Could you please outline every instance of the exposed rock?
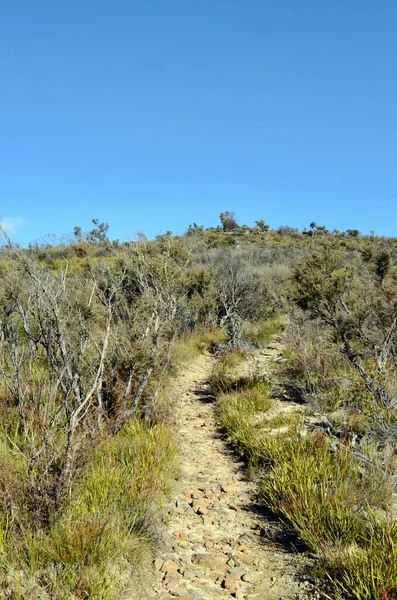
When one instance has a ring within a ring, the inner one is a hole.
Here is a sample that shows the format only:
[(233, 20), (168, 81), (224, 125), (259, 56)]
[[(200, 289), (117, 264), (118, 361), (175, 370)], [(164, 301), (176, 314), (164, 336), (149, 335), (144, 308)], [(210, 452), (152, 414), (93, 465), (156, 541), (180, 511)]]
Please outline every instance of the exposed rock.
[(245, 582), (253, 584), (258, 584), (261, 580), (261, 574), (257, 571), (248, 571), (250, 572), (246, 573), (242, 576), (242, 580)]
[(161, 568), (161, 571), (166, 573), (177, 572), (179, 565), (174, 561), (170, 559), (167, 559), (163, 564)]

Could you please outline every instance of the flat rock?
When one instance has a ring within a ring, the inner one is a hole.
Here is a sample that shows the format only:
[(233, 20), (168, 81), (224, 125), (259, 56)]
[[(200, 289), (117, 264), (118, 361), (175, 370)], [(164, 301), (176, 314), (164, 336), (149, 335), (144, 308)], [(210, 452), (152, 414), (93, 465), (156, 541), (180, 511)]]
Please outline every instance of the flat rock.
[(257, 571), (251, 571), (246, 573), (242, 576), (242, 580), (245, 582), (253, 584), (257, 584), (261, 581), (262, 577), (261, 573)]
[(161, 569), (162, 572), (167, 573), (177, 572), (179, 565), (174, 561), (170, 559), (169, 559), (165, 561), (162, 566)]

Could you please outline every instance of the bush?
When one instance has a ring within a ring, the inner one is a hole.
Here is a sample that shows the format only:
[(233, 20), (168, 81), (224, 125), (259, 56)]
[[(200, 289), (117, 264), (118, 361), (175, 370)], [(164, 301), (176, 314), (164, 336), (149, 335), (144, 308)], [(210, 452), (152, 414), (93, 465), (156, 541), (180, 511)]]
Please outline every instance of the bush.
[[(70, 501), (62, 518), (54, 521), (49, 531), (39, 530), (34, 533), (24, 532), (17, 538), (9, 536), (10, 524), (4, 523), (0, 531), (1, 555), (4, 576), (0, 581), (3, 588), (12, 590), (15, 585), (7, 582), (11, 573), (20, 572), (19, 587), (24, 590), (24, 597), (33, 597), (33, 590), (40, 590), (41, 597), (70, 600), (87, 597), (97, 600), (113, 599), (125, 584), (125, 573), (121, 572), (122, 560), (126, 561), (132, 574), (147, 560), (158, 520), (158, 513), (172, 480), (177, 474), (173, 436), (169, 428), (163, 425), (150, 426), (136, 417), (128, 423), (118, 435), (105, 441), (95, 451), (89, 462), (72, 488)], [(45, 581), (45, 590), (40, 585)]]

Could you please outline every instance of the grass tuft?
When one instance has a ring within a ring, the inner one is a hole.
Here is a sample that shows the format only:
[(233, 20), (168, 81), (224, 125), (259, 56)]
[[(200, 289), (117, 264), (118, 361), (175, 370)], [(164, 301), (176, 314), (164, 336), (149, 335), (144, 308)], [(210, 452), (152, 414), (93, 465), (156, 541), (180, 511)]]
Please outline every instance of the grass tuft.
[[(135, 571), (147, 560), (163, 499), (169, 490), (171, 481), (177, 474), (175, 455), (176, 451), (171, 430), (163, 424), (150, 425), (136, 417), (130, 421), (117, 436), (102, 443), (94, 452), (87, 466), (81, 473), (71, 491), (70, 500), (62, 517), (54, 521), (48, 531), (23, 532), (16, 538), (15, 531), (12, 541), (8, 532), (12, 524), (3, 522), (0, 527), (0, 556), (2, 571), (0, 585), (12, 593), (12, 598), (33, 597), (37, 591), (40, 598), (110, 600), (131, 583), (120, 570), (120, 565), (123, 560), (127, 562), (131, 571)], [(45, 581), (45, 590), (40, 583)]]
[(245, 322), (243, 330), (243, 336), (245, 340), (249, 342), (255, 347), (261, 347), (269, 345), (271, 339), (283, 329), (284, 323), (280, 315), (275, 315), (264, 320), (253, 322)]

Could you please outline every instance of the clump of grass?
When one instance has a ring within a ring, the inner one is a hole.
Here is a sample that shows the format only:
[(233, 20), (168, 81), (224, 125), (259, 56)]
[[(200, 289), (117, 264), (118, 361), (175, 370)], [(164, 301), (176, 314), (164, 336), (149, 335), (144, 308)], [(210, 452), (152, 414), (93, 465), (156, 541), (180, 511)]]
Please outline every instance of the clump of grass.
[(333, 574), (332, 579), (335, 585), (338, 600), (358, 600), (395, 600), (397, 596), (397, 524), (393, 519), (387, 517), (380, 522), (373, 519), (368, 523), (365, 549), (354, 547), (341, 552), (335, 557), (330, 556), (329, 560), (333, 566)]
[(163, 424), (149, 425), (140, 419), (136, 418), (131, 420), (115, 438), (105, 441), (95, 452), (90, 467), (76, 487), (72, 509), (82, 514), (96, 512), (104, 506), (112, 507), (125, 517), (130, 514), (129, 527), (134, 525), (137, 517), (141, 519), (147, 507), (157, 504), (168, 492), (171, 479), (176, 475), (175, 456), (176, 452), (169, 427)]
[(270, 385), (252, 378), (235, 379), (217, 366), (212, 380), (217, 394), (217, 408), (220, 422), (235, 448), (247, 461), (250, 471), (259, 476), (258, 497), (265, 505), (287, 522), (318, 558), (316, 575), (331, 582), (337, 600), (395, 600), (397, 589), (397, 524), (387, 513), (392, 496), (392, 485), (387, 479), (384, 469), (374, 461), (368, 466), (357, 458), (352, 447), (348, 445), (335, 448), (323, 432), (319, 431), (303, 436), (297, 414), (290, 418), (288, 431), (267, 435), (269, 425), (288, 425), (288, 419), (261, 419), (262, 431), (255, 426), (256, 418), (271, 407)]
[(310, 549), (316, 553), (323, 567), (321, 574), (327, 573), (327, 577), (332, 581), (338, 598), (342, 599), (379, 600), (381, 590), (390, 590), (397, 581), (397, 524), (390, 519), (384, 519), (380, 524), (373, 515), (373, 509), (386, 509), (391, 495), (391, 488), (380, 470), (366, 471), (354, 456), (351, 448), (347, 446), (336, 452), (332, 452), (327, 438), (318, 433), (302, 438), (296, 428), (287, 435), (278, 435), (255, 438), (249, 420), (240, 413), (233, 420), (229, 416), (226, 422), (231, 431), (229, 435), (239, 452), (248, 455), (251, 464), (259, 465), (261, 470), (259, 497), (265, 505), (288, 522)]
[(233, 349), (222, 354), (219, 359), (210, 376), (209, 381), (212, 392), (216, 395), (223, 393), (227, 393), (235, 389), (238, 384), (238, 379), (234, 373), (233, 375), (233, 370), (243, 361), (245, 356), (244, 352), (238, 349)]
[[(12, 581), (19, 580), (18, 587), (23, 591), (21, 597), (34, 597), (35, 589), (43, 598), (109, 600), (121, 591), (123, 575), (120, 571), (120, 562), (126, 559), (132, 571), (140, 567), (149, 556), (151, 541), (155, 532), (159, 510), (171, 484), (171, 479), (177, 475), (175, 456), (176, 451), (171, 430), (164, 424), (150, 425), (135, 417), (114, 438), (105, 440), (94, 452), (87, 466), (81, 473), (71, 491), (70, 500), (63, 515), (52, 523), (49, 530), (23, 531), (18, 537), (7, 534), (7, 523), (0, 524), (0, 557), (4, 577), (1, 583), (5, 589), (13, 589), (14, 597), (18, 598), (16, 585), (7, 583), (8, 574), (12, 574)], [(45, 581), (45, 591), (40, 583)]]
[(174, 369), (188, 364), (193, 360), (201, 353), (208, 351), (213, 352), (223, 343), (226, 341), (226, 336), (223, 329), (213, 327), (213, 328), (198, 329), (192, 332), (186, 333), (180, 337), (174, 347), (172, 365)]
[(256, 438), (253, 423), (254, 415), (267, 412), (271, 407), (272, 403), (270, 397), (270, 383), (257, 376), (238, 378), (234, 377), (223, 370), (222, 365), (218, 364), (211, 375), (210, 382), (212, 388), (217, 397), (217, 412), (220, 424), (226, 431), (231, 442), (241, 455), (245, 457), (249, 463), (254, 462), (256, 453)]
[(266, 319), (254, 322), (245, 322), (243, 329), (243, 337), (255, 347), (267, 346), (270, 342), (273, 336), (278, 333), (283, 329), (284, 325), (282, 318), (278, 315), (274, 315)]
[(289, 413), (285, 413), (281, 412), (281, 413), (271, 416), (266, 417), (266, 419), (262, 421), (262, 426), (268, 431), (272, 431), (276, 434), (278, 429), (285, 428), (289, 429), (292, 427), (297, 427), (301, 421), (301, 414), (293, 412)]
[(257, 447), (265, 467), (260, 489), (260, 496), (266, 505), (275, 512), (287, 518), (307, 545), (318, 552), (321, 548), (343, 544), (361, 543), (365, 540), (367, 505), (379, 506), (385, 500), (361, 472), (360, 465), (354, 458), (351, 448), (347, 447), (340, 451), (334, 453), (330, 451), (328, 439), (320, 433), (302, 438), (296, 432), (287, 436), (263, 437)]
[(216, 352), (219, 347), (226, 342), (227, 337), (225, 332), (223, 328), (211, 327), (213, 328), (207, 328), (198, 332), (198, 336), (200, 341), (200, 345), (203, 350), (207, 350), (211, 352)]

